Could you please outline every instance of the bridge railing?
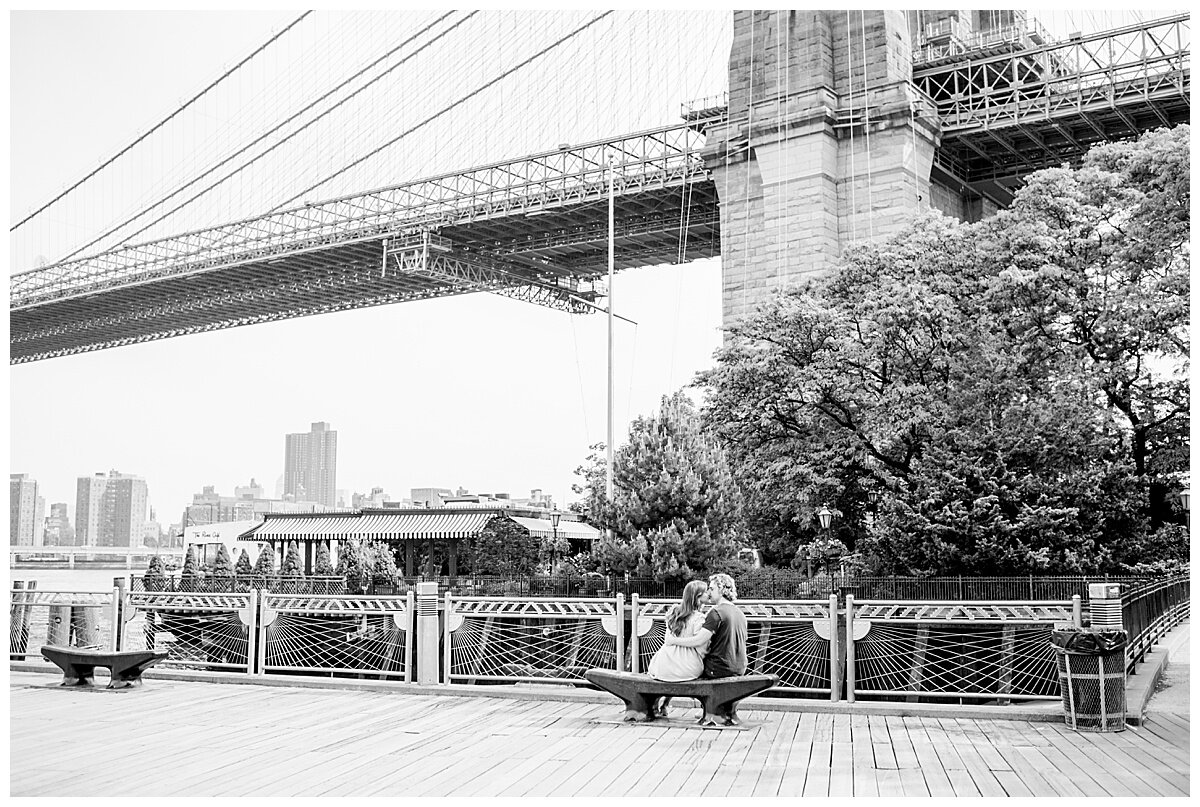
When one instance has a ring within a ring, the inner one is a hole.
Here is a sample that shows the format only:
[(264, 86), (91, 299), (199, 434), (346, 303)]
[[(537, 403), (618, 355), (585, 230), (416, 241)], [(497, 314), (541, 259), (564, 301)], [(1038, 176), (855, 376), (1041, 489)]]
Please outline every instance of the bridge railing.
[(846, 602), (846, 695), (851, 702), (859, 695), (949, 698), (1058, 699), (1060, 695), (1057, 667), (1050, 635), (1056, 624), (1082, 625), (1081, 600), (1041, 602), (960, 602), (858, 601), (851, 595)]
[(1137, 664), (1141, 663), (1152, 646), (1172, 627), (1190, 615), (1190, 576), (1178, 575), (1167, 579), (1144, 583), (1130, 587), (1122, 592), (1122, 623), (1129, 636), (1126, 653), (1127, 671), (1131, 672)]

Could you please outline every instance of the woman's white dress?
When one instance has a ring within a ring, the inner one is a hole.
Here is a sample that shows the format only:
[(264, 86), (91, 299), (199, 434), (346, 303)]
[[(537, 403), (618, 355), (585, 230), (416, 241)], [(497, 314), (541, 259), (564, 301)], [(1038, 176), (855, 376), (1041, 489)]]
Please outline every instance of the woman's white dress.
[[(695, 648), (691, 648), (674, 645), (665, 645), (657, 651), (650, 661), (647, 671), (650, 676), (660, 681), (683, 681), (699, 678), (703, 671), (703, 660), (708, 644)], [(691, 615), (681, 631), (680, 638), (696, 635), (703, 625), (705, 615), (700, 612), (696, 612)]]

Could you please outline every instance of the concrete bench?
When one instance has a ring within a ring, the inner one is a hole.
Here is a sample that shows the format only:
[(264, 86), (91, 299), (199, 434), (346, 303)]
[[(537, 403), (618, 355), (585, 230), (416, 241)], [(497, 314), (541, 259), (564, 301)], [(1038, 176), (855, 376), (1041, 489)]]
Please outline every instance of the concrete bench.
[(773, 675), (748, 675), (715, 679), (699, 679), (677, 682), (660, 681), (647, 675), (592, 668), (584, 674), (587, 680), (622, 699), (626, 706), (624, 720), (632, 722), (649, 721), (661, 716), (654, 711), (654, 701), (663, 696), (693, 697), (700, 701), (704, 712), (699, 724), (705, 726), (724, 726), (737, 725), (739, 721), (736, 710), (738, 701), (775, 686), (779, 678)]
[(89, 687), (93, 685), (94, 669), (98, 666), (108, 668), (112, 674), (108, 689), (120, 689), (140, 686), (142, 682), (141, 676), (143, 671), (169, 656), (166, 651), (103, 651), (71, 647), (43, 646), (41, 652), (43, 657), (60, 667), (65, 674), (61, 686)]

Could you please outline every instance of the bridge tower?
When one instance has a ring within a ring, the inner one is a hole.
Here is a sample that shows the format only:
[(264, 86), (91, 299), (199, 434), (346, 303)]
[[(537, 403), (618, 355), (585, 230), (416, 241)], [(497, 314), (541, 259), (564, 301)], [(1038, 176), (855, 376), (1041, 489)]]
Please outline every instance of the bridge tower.
[[(720, 200), (723, 273), (723, 322), (729, 326), (782, 289), (830, 271), (843, 250), (856, 243), (890, 234), (932, 201), (931, 166), (940, 138), (941, 125), (928, 99), (913, 86), (912, 41), (908, 22), (901, 11), (788, 10), (734, 12), (734, 35), (729, 62), (728, 116), (709, 124), (703, 158), (713, 175)], [(958, 207), (960, 200), (947, 198), (938, 202)]]

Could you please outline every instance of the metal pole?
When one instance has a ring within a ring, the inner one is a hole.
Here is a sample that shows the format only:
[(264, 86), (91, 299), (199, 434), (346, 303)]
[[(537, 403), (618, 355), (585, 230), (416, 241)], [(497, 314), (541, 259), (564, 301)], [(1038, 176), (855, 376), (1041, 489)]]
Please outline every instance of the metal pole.
[(830, 647), (829, 651), (831, 687), (830, 700), (836, 703), (840, 697), (841, 671), (842, 662), (840, 655), (838, 636), (839, 625), (838, 612), (838, 598), (836, 594), (831, 594), (829, 598), (829, 619)]
[(631, 670), (635, 674), (640, 672), (640, 646), (638, 624), (640, 605), (638, 593), (634, 593), (631, 597)]
[[(608, 210), (608, 285), (607, 348), (608, 352), (607, 371), (607, 420), (606, 447), (607, 451), (606, 502), (611, 503), (613, 495), (613, 427), (614, 375), (613, 290), (615, 262), (615, 181), (613, 159), (611, 151), (608, 156), (609, 199)], [(610, 540), (613, 534), (610, 526), (607, 531)]]
[(854, 596), (848, 593), (845, 597), (846, 621), (846, 687), (847, 701), (852, 704), (855, 700), (855, 688), (856, 684), (855, 665), (855, 650), (853, 617), (854, 607)]

